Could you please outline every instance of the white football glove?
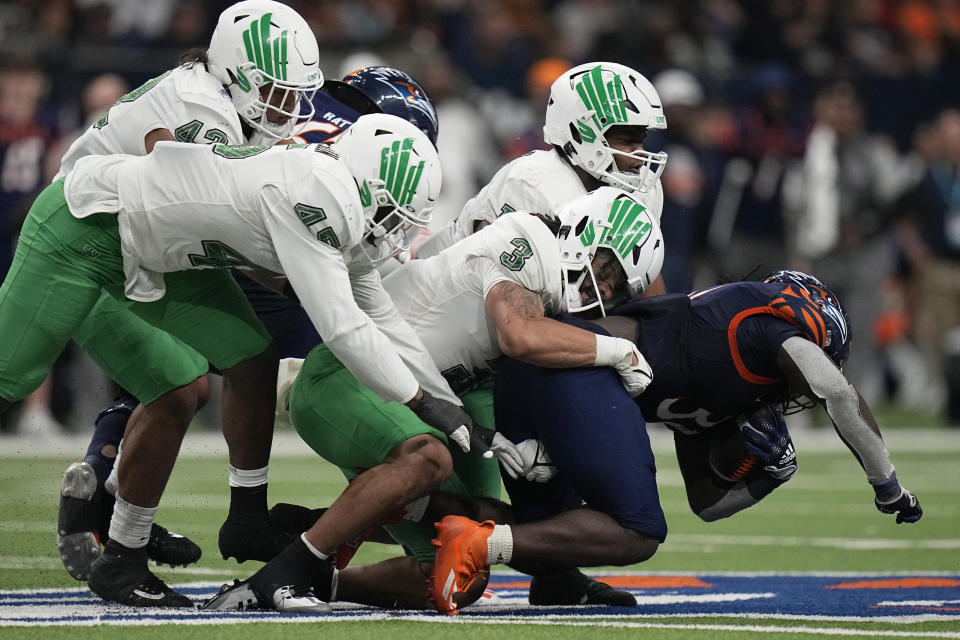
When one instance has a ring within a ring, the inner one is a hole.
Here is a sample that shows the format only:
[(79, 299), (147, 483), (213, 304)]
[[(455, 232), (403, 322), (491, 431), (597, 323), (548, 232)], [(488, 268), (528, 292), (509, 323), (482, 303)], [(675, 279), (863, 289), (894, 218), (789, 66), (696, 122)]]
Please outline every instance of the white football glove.
[[(522, 456), (516, 445), (499, 433), (494, 433), (488, 445), (489, 449), (498, 459), (502, 468), (511, 478), (516, 479), (524, 470), (524, 461)], [(487, 432), (488, 430), (477, 428), (477, 432)], [(487, 437), (482, 439), (486, 441)]]
[(529, 481), (545, 483), (558, 474), (558, 469), (552, 465), (549, 455), (538, 439), (527, 439), (518, 444), (516, 448), (521, 455), (523, 462), (523, 468), (522, 477)]
[[(596, 351), (595, 366), (612, 366), (622, 378), (622, 382), (629, 394), (633, 397), (640, 395), (652, 381), (653, 375), (652, 369), (644, 357), (632, 342), (626, 339), (596, 335)], [(637, 365), (631, 364), (636, 357)]]

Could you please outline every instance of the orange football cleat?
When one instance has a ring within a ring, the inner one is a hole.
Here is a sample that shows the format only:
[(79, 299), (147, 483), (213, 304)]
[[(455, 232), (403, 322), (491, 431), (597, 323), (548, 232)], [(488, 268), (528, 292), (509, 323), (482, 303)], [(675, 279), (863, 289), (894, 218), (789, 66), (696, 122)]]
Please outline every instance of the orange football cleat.
[(493, 531), (494, 521), (479, 523), (464, 517), (450, 515), (435, 523), (438, 533), (437, 538), (431, 541), (437, 550), (430, 587), (430, 599), (439, 612), (449, 615), (456, 615), (459, 609), (472, 603), (482, 596), (489, 580), (488, 551), (487, 540)]

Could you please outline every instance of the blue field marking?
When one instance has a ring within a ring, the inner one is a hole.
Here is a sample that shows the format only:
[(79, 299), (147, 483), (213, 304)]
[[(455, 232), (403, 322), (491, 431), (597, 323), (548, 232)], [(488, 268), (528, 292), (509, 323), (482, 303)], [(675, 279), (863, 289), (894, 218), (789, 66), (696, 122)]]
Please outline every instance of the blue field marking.
[[(528, 579), (522, 575), (493, 573), (489, 585), (497, 597), (483, 599), (483, 603), (462, 610), (460, 620), (599, 619), (627, 621), (653, 617), (724, 617), (743, 618), (745, 622), (758, 619), (779, 619), (909, 623), (919, 621), (960, 620), (960, 574), (930, 574), (742, 575), (720, 574), (686, 575), (608, 575), (605, 579), (620, 588), (628, 588), (638, 599), (638, 607), (532, 607), (527, 603)], [(0, 591), (0, 626), (77, 625), (107, 624), (111, 625), (208, 624), (267, 621), (288, 622), (424, 618), (423, 611), (389, 611), (336, 602), (332, 613), (324, 615), (283, 615), (268, 611), (232, 612), (136, 609), (105, 603), (82, 587), (59, 589)], [(173, 586), (198, 603), (215, 594), (218, 584), (207, 582)]]

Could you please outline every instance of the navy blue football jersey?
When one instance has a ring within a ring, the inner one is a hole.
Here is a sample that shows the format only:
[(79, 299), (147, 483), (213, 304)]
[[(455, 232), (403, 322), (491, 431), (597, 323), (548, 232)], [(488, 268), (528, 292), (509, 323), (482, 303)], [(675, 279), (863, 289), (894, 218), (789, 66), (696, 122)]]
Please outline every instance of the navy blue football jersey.
[(312, 143), (317, 143), (330, 141), (355, 122), (361, 116), (359, 112), (335, 99), (321, 89), (316, 92), (312, 101), (315, 110), (314, 117), (294, 139), (299, 142)]
[(762, 404), (786, 400), (790, 394), (787, 384), (776, 363), (778, 352), (783, 342), (793, 336), (806, 337), (800, 327), (785, 318), (783, 312), (772, 305), (784, 293), (784, 283), (738, 282), (714, 287), (687, 295), (668, 295), (634, 301), (618, 308), (615, 313), (639, 320), (637, 344), (654, 371), (653, 383), (637, 399), (646, 421), (665, 423), (673, 429), (686, 433), (695, 433)]

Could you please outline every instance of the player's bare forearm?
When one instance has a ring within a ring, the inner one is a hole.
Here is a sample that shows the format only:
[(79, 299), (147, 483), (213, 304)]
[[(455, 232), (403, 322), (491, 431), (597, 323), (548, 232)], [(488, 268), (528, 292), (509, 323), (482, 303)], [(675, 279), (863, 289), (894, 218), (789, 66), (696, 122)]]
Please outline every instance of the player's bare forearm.
[(596, 357), (596, 338), (593, 333), (544, 317), (544, 304), (538, 295), (511, 282), (500, 282), (490, 289), (486, 301), (487, 309), (496, 327), (499, 344), (504, 354), (526, 362), (540, 366), (562, 368), (594, 365)]

